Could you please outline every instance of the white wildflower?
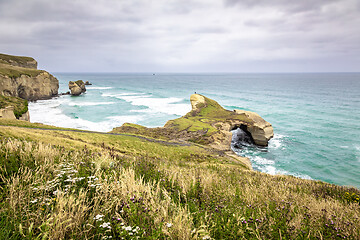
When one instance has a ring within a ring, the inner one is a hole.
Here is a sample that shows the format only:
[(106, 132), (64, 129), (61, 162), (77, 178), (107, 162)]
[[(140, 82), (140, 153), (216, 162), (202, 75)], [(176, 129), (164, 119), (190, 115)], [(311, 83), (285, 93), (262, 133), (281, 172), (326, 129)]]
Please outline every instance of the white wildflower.
[(105, 216), (103, 215), (100, 214), (96, 215), (93, 219), (98, 221), (102, 221), (102, 218)]
[(122, 228), (127, 231), (131, 231), (132, 229), (132, 227), (131, 226), (127, 226), (127, 227)]
[(202, 238), (203, 240), (210, 239), (212, 238), (208, 235), (207, 235)]
[(105, 228), (111, 229), (110, 222), (104, 222), (104, 223), (100, 225), (100, 227)]
[(35, 203), (39, 200), (37, 199), (32, 200), (34, 201), (30, 201), (30, 203)]
[(166, 223), (166, 227), (170, 228), (171, 226), (172, 228), (172, 223)]

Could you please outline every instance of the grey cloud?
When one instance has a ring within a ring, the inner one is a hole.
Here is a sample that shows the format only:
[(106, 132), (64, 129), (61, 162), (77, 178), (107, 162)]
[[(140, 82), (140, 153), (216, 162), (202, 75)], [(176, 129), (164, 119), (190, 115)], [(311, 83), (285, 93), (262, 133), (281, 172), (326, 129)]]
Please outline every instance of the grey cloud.
[(225, 5), (229, 7), (237, 6), (254, 8), (259, 7), (268, 7), (275, 8), (294, 13), (304, 12), (317, 10), (326, 5), (336, 2), (341, 2), (341, 0), (302, 0), (298, 1), (280, 0), (255, 0), (257, 1), (251, 0), (224, 0)]

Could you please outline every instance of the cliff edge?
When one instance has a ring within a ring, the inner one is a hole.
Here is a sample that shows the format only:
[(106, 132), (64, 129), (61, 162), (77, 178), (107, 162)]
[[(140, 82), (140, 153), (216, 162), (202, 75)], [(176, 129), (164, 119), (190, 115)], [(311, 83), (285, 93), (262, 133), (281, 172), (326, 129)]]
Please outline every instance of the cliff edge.
[(59, 81), (49, 73), (43, 70), (38, 70), (36, 60), (30, 57), (12, 56), (13, 55), (0, 54), (0, 95), (18, 97), (32, 101), (43, 99), (48, 99), (58, 95)]

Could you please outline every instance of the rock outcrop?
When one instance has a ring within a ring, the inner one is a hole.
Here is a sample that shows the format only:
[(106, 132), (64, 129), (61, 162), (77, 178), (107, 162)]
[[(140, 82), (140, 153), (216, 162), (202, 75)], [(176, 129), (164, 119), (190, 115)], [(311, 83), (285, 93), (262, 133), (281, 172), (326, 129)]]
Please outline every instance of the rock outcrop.
[(91, 85), (93, 84), (88, 81), (87, 82), (86, 80), (85, 85)]
[(267, 146), (269, 141), (273, 136), (273, 129), (271, 124), (267, 122), (256, 113), (247, 111), (238, 110), (232, 111), (226, 110), (220, 106), (217, 102), (204, 96), (197, 94), (193, 94), (190, 98), (192, 107), (192, 111), (178, 119), (168, 121), (165, 126), (167, 128), (178, 129), (178, 136), (187, 136), (185, 140), (188, 140), (209, 145), (220, 150), (230, 150), (232, 135), (231, 131), (239, 128), (248, 134), (253, 143), (260, 146)]
[(0, 109), (0, 118), (9, 119), (13, 119), (15, 120), (16, 118), (14, 114), (14, 108), (13, 106), (10, 106), (6, 107), (2, 109)]
[(17, 97), (6, 96), (0, 95), (0, 118), (13, 119), (17, 119), (21, 120), (30, 121), (30, 117), (28, 109), (28, 101), (24, 99)]
[(222, 107), (215, 101), (199, 94), (193, 94), (190, 98), (192, 110), (184, 116), (167, 122), (164, 127), (156, 128), (147, 128), (139, 125), (126, 123), (120, 127), (114, 128), (112, 132), (117, 133), (128, 133), (169, 140), (174, 140), (184, 142), (192, 142), (211, 147), (214, 151), (218, 151), (232, 159), (242, 163), (242, 164), (251, 170), (251, 164), (248, 158), (237, 156), (231, 149), (231, 144), (233, 135), (231, 131), (240, 128), (243, 133), (248, 135), (246, 138), (254, 144), (262, 146), (267, 146), (269, 141), (273, 136), (273, 129), (270, 123), (267, 122), (256, 113), (238, 110), (232, 111), (227, 110)]
[(86, 90), (85, 83), (81, 80), (77, 80), (79, 81), (69, 81), (69, 84), (68, 85), (71, 92), (71, 95), (76, 96), (80, 95), (82, 93), (86, 92)]
[(33, 101), (41, 99), (48, 99), (58, 95), (59, 83), (57, 79), (49, 73), (45, 71), (36, 69), (37, 65), (36, 61), (34, 59), (26, 57), (20, 57), (0, 54), (0, 94), (6, 96), (10, 96), (19, 97), (28, 100)]

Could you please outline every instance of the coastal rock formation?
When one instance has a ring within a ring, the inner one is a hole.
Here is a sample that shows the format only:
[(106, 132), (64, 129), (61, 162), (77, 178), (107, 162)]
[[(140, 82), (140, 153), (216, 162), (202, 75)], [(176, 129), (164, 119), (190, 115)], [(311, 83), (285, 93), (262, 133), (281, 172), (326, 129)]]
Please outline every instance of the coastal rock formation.
[(68, 85), (71, 92), (71, 95), (76, 96), (80, 95), (81, 93), (86, 92), (85, 83), (81, 80), (79, 80), (75, 82), (70, 80)]
[(88, 81), (87, 82), (86, 80), (85, 85), (91, 85), (93, 84)]
[(48, 99), (58, 95), (59, 83), (57, 79), (46, 71), (36, 69), (37, 65), (36, 61), (34, 59), (26, 57), (20, 57), (0, 54), (0, 94), (6, 96), (10, 96), (19, 97), (28, 100), (33, 101), (41, 99)]
[(246, 129), (250, 134), (255, 143), (256, 144), (262, 146), (267, 146), (268, 145), (268, 141), (274, 136), (273, 129), (272, 125), (268, 122), (261, 118), (260, 115), (254, 112), (247, 111), (241, 110), (234, 110), (237, 114), (245, 116), (248, 119), (252, 121), (252, 124), (246, 125), (247, 127)]
[(24, 99), (17, 97), (6, 96), (0, 95), (0, 118), (13, 119), (17, 119), (21, 120), (30, 121), (30, 117), (28, 109), (28, 101)]
[(165, 127), (175, 129), (179, 131), (178, 135), (189, 136), (188, 140), (209, 145), (217, 149), (224, 150), (230, 150), (232, 135), (231, 131), (239, 128), (246, 133), (254, 144), (261, 146), (267, 146), (269, 141), (273, 136), (273, 129), (270, 123), (267, 122), (256, 113), (240, 110), (230, 111), (223, 108), (215, 101), (198, 94), (193, 94), (190, 98), (192, 107), (192, 111), (179, 119), (171, 120), (166, 123)]
[(130, 133), (138, 135), (142, 135), (154, 138), (160, 138), (168, 140), (173, 140), (185, 142), (192, 142), (211, 147), (215, 151), (219, 151), (228, 156), (234, 159), (251, 169), (251, 164), (249, 159), (236, 155), (231, 149), (233, 135), (231, 130), (237, 130), (247, 136), (240, 136), (253, 144), (263, 146), (267, 146), (269, 141), (273, 136), (273, 129), (270, 123), (267, 122), (256, 113), (238, 110), (232, 111), (227, 110), (222, 107), (215, 101), (199, 94), (193, 94), (190, 98), (192, 110), (184, 116), (167, 122), (164, 127), (154, 128), (147, 128), (139, 125), (126, 123), (122, 126), (118, 128), (114, 128), (112, 132), (117, 133)]
[(13, 106), (10, 106), (6, 107), (2, 109), (0, 109), (0, 118), (9, 119), (13, 119), (15, 120), (16, 118), (14, 114), (14, 108)]

